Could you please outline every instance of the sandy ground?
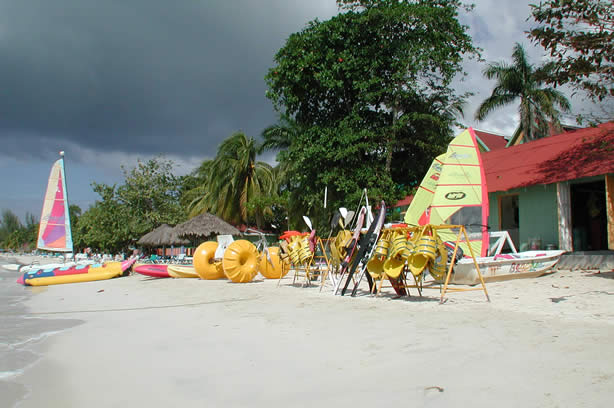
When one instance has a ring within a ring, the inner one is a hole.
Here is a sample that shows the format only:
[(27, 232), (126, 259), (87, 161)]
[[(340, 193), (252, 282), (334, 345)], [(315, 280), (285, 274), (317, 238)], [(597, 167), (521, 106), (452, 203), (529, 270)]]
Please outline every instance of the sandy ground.
[(28, 317), (83, 320), (82, 324), (55, 335), (40, 345), (44, 358), (13, 381), (30, 392), (18, 407), (97, 407), (136, 406), (227, 407), (328, 406), (343, 407), (384, 406), (391, 403), (415, 407), (611, 407), (614, 396), (614, 272), (559, 271), (544, 277), (487, 284), (491, 302), (487, 302), (483, 292), (450, 293), (440, 306), (438, 290), (425, 291), (424, 297), (394, 298), (389, 290), (377, 299), (361, 293), (357, 298), (333, 296), (328, 288), (292, 286), (290, 277), (281, 282), (258, 280), (248, 284), (187, 279), (154, 279), (136, 275), (105, 281), (24, 289), (36, 293), (27, 301)]

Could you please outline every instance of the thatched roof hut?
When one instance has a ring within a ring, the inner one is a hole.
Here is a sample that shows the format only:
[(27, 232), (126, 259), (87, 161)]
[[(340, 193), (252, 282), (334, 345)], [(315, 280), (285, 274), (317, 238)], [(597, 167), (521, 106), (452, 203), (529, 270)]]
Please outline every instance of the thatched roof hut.
[(215, 235), (239, 235), (240, 231), (220, 218), (209, 213), (202, 213), (183, 223), (179, 224), (174, 228), (178, 235), (182, 237), (203, 238), (209, 237)]
[(163, 224), (146, 234), (137, 241), (138, 245), (154, 247), (169, 246), (177, 245), (176, 246), (189, 244), (189, 240), (180, 237), (173, 227), (172, 227), (167, 224)]

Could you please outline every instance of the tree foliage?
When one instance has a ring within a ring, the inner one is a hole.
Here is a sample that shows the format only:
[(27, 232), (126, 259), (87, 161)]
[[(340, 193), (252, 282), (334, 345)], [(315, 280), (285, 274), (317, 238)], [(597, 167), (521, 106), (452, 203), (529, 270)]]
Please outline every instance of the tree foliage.
[(80, 248), (89, 247), (98, 252), (115, 253), (124, 251), (145, 233), (150, 231), (139, 224), (139, 220), (133, 218), (129, 207), (119, 201), (117, 197), (116, 186), (109, 186), (104, 184), (92, 183), (93, 191), (100, 195), (101, 199), (96, 201), (80, 218), (76, 231), (74, 245)]
[(450, 87), (451, 80), (461, 72), (463, 56), (475, 57), (479, 55), (464, 27), (457, 20), (459, 1), (337, 1), (345, 11), (327, 21), (311, 21), (302, 31), (292, 34), (275, 56), (275, 66), (271, 68), (265, 78), (269, 88), (267, 95), (283, 118), (290, 118), (294, 121), (292, 135), (287, 155), (280, 157), (287, 166), (292, 207), (321, 207), (324, 186), (328, 186), (334, 205), (347, 204), (350, 197), (358, 199), (364, 187), (380, 197), (390, 199), (406, 192), (410, 185), (420, 179), (435, 155), (444, 150), (449, 140), (451, 126), (455, 121), (455, 109), (462, 105), (464, 95), (457, 95)]
[(147, 229), (166, 223), (173, 225), (185, 220), (185, 213), (179, 203), (181, 180), (172, 173), (173, 162), (159, 157), (145, 162), (138, 161), (136, 167), (128, 170), (124, 168), (125, 184), (117, 188), (117, 199), (123, 204), (130, 208), (133, 216), (145, 225)]
[(593, 100), (602, 101), (606, 98), (614, 97), (614, 9), (611, 1), (595, 0), (547, 0), (532, 6), (532, 17), (538, 25), (528, 33), (529, 38), (538, 43), (549, 53), (553, 60), (549, 65), (549, 73), (543, 79), (547, 82), (556, 86), (570, 83), (577, 89), (585, 90)]
[(38, 223), (35, 216), (30, 213), (26, 213), (25, 218), (25, 226), (19, 219), (19, 217), (10, 210), (4, 209), (0, 218), (0, 247), (15, 250), (31, 250), (36, 247), (36, 243), (38, 231)]
[(124, 170), (125, 184), (118, 186), (93, 183), (92, 187), (101, 198), (79, 217), (76, 243), (80, 248), (90, 247), (95, 250), (114, 253), (126, 250), (138, 240), (141, 236), (164, 223), (173, 225), (185, 220), (186, 216), (180, 201), (181, 179), (172, 174), (173, 162), (159, 157), (144, 162), (138, 161), (136, 167)]
[(528, 140), (532, 140), (550, 135), (549, 126), (560, 126), (559, 120), (560, 114), (557, 107), (565, 111), (570, 111), (569, 101), (562, 93), (551, 87), (543, 87), (543, 71), (548, 68), (536, 69), (529, 62), (523, 47), (517, 42), (513, 48), (512, 63), (500, 62), (489, 63), (482, 73), (487, 78), (496, 80), (495, 86), (490, 96), (481, 103), (475, 115), (477, 120), (483, 120), (489, 113), (506, 105), (514, 103), (519, 100), (520, 127)]

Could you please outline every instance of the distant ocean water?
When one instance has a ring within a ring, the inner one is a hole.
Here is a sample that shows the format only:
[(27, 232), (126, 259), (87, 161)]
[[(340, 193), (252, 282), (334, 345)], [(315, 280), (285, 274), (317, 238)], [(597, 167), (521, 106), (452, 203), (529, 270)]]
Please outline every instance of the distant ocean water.
[(20, 273), (2, 268), (6, 263), (4, 259), (0, 259), (0, 407), (13, 407), (21, 400), (27, 396), (28, 389), (19, 383), (18, 377), (41, 358), (40, 349), (45, 339), (51, 335), (75, 326), (79, 324), (80, 320), (35, 318), (29, 316), (29, 311), (23, 302), (35, 295), (30, 288), (17, 284), (16, 281)]

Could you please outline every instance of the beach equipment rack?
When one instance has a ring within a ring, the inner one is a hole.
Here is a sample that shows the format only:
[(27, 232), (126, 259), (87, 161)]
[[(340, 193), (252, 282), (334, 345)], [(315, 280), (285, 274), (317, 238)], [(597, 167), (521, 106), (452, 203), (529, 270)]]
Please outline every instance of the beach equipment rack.
[[(483, 291), (487, 300), (490, 300), (477, 260), (464, 225), (454, 225), (448, 224), (413, 227), (396, 227), (383, 230), (381, 237), (389, 237), (395, 233), (397, 238), (403, 236), (417, 235), (416, 244), (410, 244), (406, 247), (402, 246), (401, 239), (388, 244), (389, 250), (386, 261), (382, 259), (384, 251), (376, 252), (373, 257), (380, 256), (379, 261), (371, 259), (376, 267), (380, 262), (383, 267), (381, 273), (372, 273), (372, 277), (380, 284), (373, 284), (372, 295), (379, 296), (385, 280), (397, 279), (396, 285), (405, 289), (416, 288), (420, 297), (423, 289), (435, 289), (440, 290), (440, 303), (444, 302), (445, 295), (452, 292)], [(479, 286), (473, 287), (457, 287), (466, 285), (459, 285), (449, 286), (454, 267), (454, 261), (447, 262), (445, 270), (441, 270), (439, 278), (428, 282), (424, 282), (426, 264), (433, 275), (433, 262), (437, 256), (437, 233), (441, 230), (453, 231), (456, 236), (451, 260), (455, 260), (460, 249), (460, 242), (465, 243), (474, 264), (479, 278)], [(406, 257), (398, 257), (398, 253), (404, 253), (404, 251), (409, 252)], [(409, 283), (408, 274), (412, 276), (413, 283)], [(381, 248), (387, 245), (381, 244)]]

